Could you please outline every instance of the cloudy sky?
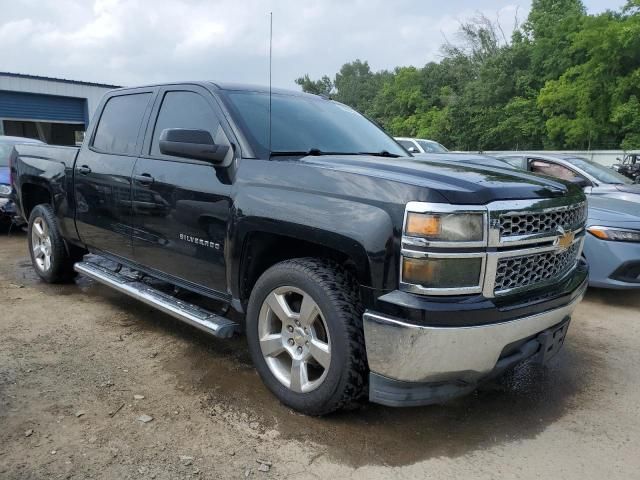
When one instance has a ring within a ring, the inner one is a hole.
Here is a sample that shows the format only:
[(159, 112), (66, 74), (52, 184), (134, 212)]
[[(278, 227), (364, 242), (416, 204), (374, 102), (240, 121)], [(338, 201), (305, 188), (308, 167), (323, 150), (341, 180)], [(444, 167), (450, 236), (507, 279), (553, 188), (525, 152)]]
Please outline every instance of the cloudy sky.
[[(445, 37), (454, 39), (460, 21), (481, 13), (499, 21), (507, 33), (514, 26), (514, 18), (525, 19), (530, 7), (530, 0), (315, 0), (0, 0), (0, 70), (123, 85), (129, 85), (176, 80), (212, 79), (262, 84), (268, 83), (268, 51), (269, 11), (274, 14), (273, 82), (276, 86), (293, 87), (295, 78), (305, 73), (317, 78), (323, 74), (333, 75), (343, 63), (359, 58), (368, 61), (374, 70), (403, 65), (421, 65), (438, 58), (439, 48)], [(623, 6), (625, 0), (584, 0), (590, 13)]]

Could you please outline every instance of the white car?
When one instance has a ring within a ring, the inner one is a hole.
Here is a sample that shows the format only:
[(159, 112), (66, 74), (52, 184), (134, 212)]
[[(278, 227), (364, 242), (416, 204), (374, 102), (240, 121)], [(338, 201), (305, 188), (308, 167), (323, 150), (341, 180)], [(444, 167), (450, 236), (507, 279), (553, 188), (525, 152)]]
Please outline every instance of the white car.
[(450, 151), (439, 143), (432, 140), (403, 137), (395, 137), (396, 141), (411, 153), (446, 153)]

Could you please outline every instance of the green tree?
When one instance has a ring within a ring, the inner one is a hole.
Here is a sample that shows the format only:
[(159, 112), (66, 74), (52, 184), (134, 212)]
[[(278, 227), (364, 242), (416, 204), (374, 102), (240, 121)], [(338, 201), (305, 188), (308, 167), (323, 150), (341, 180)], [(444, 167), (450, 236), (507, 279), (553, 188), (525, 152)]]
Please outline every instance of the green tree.
[(523, 25), (514, 29), (508, 37), (499, 26), (486, 17), (478, 16), (462, 24), (456, 43), (447, 42), (442, 48), (442, 61), (428, 63), (422, 67), (397, 67), (392, 71), (373, 72), (366, 61), (357, 60), (343, 65), (332, 81), (328, 76), (314, 81), (306, 75), (295, 81), (307, 92), (327, 93), (373, 118), (392, 134), (432, 138), (452, 148), (464, 150), (611, 147), (640, 148), (640, 0), (629, 0), (622, 9), (589, 16), (581, 0), (533, 0), (531, 11)]
[(330, 96), (334, 88), (333, 83), (329, 77), (325, 75), (320, 79), (315, 81), (311, 80), (308, 74), (305, 75), (296, 79), (295, 82), (297, 84), (301, 87), (304, 92), (320, 95)]

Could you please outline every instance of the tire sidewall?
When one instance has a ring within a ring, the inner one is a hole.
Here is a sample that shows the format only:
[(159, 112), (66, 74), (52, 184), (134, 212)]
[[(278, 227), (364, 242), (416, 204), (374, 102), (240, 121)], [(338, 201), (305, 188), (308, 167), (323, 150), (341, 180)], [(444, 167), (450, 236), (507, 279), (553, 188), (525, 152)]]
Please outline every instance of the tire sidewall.
[[(55, 283), (63, 280), (63, 269), (66, 258), (66, 253), (62, 238), (58, 230), (54, 215), (51, 209), (48, 205), (37, 205), (32, 211), (29, 218), (28, 229), (28, 243), (29, 251), (33, 267), (37, 274), (47, 283)], [(41, 218), (47, 225), (51, 242), (51, 266), (48, 270), (44, 271), (38, 267), (34, 257), (32, 232), (34, 223), (37, 218)]]
[[(299, 270), (282, 265), (276, 265), (263, 274), (256, 284), (251, 294), (247, 314), (246, 334), (248, 342), (250, 355), (259, 374), (266, 386), (287, 405), (309, 414), (321, 414), (341, 398), (343, 389), (346, 382), (345, 373), (350, 357), (348, 335), (343, 317), (344, 313), (339, 310), (323, 287)], [(329, 331), (331, 346), (331, 362), (325, 378), (320, 386), (310, 392), (302, 393), (293, 392), (281, 383), (271, 372), (265, 360), (260, 347), (258, 328), (258, 317), (264, 301), (273, 290), (283, 286), (291, 286), (299, 288), (311, 296), (320, 309)]]

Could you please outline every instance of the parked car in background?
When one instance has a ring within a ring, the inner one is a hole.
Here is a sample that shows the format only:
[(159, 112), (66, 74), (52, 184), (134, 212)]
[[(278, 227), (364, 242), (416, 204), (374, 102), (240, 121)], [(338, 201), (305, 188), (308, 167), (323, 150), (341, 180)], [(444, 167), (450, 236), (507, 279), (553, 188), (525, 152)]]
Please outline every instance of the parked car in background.
[(36, 143), (43, 144), (38, 140), (24, 137), (4, 136), (0, 136), (0, 224), (5, 225), (13, 223), (20, 224), (25, 223), (20, 216), (19, 216), (14, 203), (11, 198), (12, 191), (10, 175), (10, 157), (16, 144), (27, 143)]
[(585, 239), (583, 254), (590, 265), (589, 282), (590, 286), (621, 289), (640, 288), (640, 209), (637, 203), (600, 196), (590, 196), (588, 202), (587, 235)]
[(640, 153), (631, 153), (626, 155), (623, 159), (618, 158), (619, 163), (612, 165), (611, 168), (623, 175), (631, 179), (636, 183), (640, 183)]
[(530, 154), (517, 152), (519, 153), (498, 155), (497, 158), (502, 159), (515, 166), (529, 171), (577, 183), (583, 185), (586, 195), (597, 195), (629, 201), (640, 202), (640, 184), (634, 184), (634, 181), (615, 171), (603, 165), (584, 158), (570, 155), (554, 154)]
[(411, 153), (447, 153), (449, 150), (438, 142), (432, 140), (412, 138), (402, 137), (395, 137), (395, 140)]

